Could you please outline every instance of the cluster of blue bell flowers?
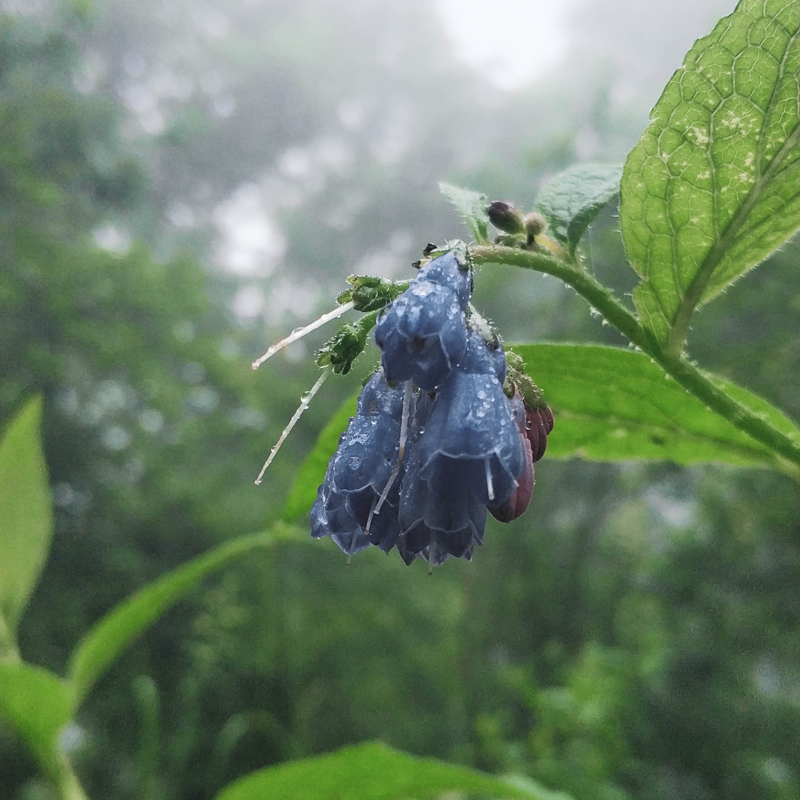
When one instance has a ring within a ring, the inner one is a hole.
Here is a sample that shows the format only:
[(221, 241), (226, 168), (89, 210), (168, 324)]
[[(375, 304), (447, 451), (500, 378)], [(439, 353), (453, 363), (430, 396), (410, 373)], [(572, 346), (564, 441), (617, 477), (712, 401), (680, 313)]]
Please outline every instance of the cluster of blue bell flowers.
[(487, 508), (501, 521), (515, 518), (517, 506), (527, 506), (533, 483), (531, 448), (526, 437), (525, 408), (519, 395), (505, 396), (506, 359), (499, 341), (487, 342), (479, 332), (470, 328), (465, 314), (472, 287), (472, 272), (451, 251), (422, 267), (408, 289), (382, 311), (375, 328), (375, 339), (382, 352), (382, 368), (368, 381), (359, 399), (356, 416), (352, 418), (330, 463), (311, 513), (312, 537), (330, 535), (348, 555), (375, 544), (388, 552), (395, 545), (406, 564), (420, 556), (436, 566), (451, 556), (470, 559), (475, 545), (483, 542)]

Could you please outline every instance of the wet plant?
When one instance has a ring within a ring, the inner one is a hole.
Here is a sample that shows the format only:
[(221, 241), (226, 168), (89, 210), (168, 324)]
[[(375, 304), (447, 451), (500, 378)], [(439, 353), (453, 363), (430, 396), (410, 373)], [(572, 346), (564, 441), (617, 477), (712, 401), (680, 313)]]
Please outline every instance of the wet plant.
[[(487, 513), (504, 522), (523, 514), (531, 499), (535, 465), (543, 455), (604, 460), (666, 460), (682, 465), (712, 462), (773, 470), (800, 481), (800, 431), (795, 423), (764, 399), (695, 365), (687, 350), (687, 335), (696, 312), (794, 235), (800, 220), (799, 60), (797, 2), (741, 0), (736, 10), (693, 46), (654, 107), (650, 123), (623, 166), (580, 164), (552, 178), (530, 210), (447, 184), (441, 188), (469, 228), (471, 243), (426, 248), (415, 278), (400, 283), (367, 276), (353, 277), (335, 309), (313, 326), (352, 311), (362, 316), (344, 325), (316, 355), (322, 374), (298, 412), (305, 408), (328, 374), (349, 373), (374, 331), (382, 361), (360, 393), (335, 414), (298, 474), (281, 520), (264, 533), (231, 539), (132, 595), (94, 624), (74, 647), (63, 676), (22, 660), (17, 630), (50, 548), (54, 520), (41, 434), (41, 401), (35, 397), (20, 409), (0, 441), (0, 707), (4, 722), (25, 744), (56, 794), (65, 800), (87, 798), (68, 753), (69, 731), (91, 690), (133, 641), (203, 578), (244, 554), (307, 542), (309, 534), (333, 539), (348, 555), (367, 548), (396, 549), (407, 563), (420, 557), (435, 565), (451, 556), (468, 558), (483, 539)], [(382, 745), (367, 744), (256, 771), (221, 789), (216, 800), (250, 800), (272, 796), (399, 798), (454, 792), (520, 798), (553, 796), (533, 781), (496, 778), (461, 766), (406, 756)], [(506, 344), (469, 304), (472, 282), (494, 263), (555, 275), (630, 341), (630, 349), (578, 344)], [(640, 279), (631, 302), (602, 285), (586, 267), (580, 244), (588, 225), (618, 194), (621, 233), (630, 265)], [(301, 330), (272, 348), (257, 364), (301, 334)]]

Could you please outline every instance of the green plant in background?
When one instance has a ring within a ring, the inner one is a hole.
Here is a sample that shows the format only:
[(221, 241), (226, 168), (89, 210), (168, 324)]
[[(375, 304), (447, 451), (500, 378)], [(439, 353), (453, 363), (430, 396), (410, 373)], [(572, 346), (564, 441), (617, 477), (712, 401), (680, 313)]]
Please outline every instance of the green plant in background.
[[(796, 2), (744, 2), (694, 47), (653, 110), (653, 120), (622, 169), (620, 219), (627, 255), (641, 280), (631, 309), (595, 278), (581, 259), (579, 244), (588, 224), (618, 190), (619, 168), (580, 166), (555, 177), (541, 192), (536, 210), (549, 222), (546, 234), (504, 230), (497, 244), (490, 243), (488, 203), (479, 193), (446, 188), (475, 238), (469, 254), (476, 264), (509, 264), (554, 275), (576, 290), (639, 350), (573, 345), (525, 344), (513, 348), (534, 373), (559, 421), (548, 452), (557, 457), (581, 456), (599, 460), (666, 459), (682, 464), (716, 462), (775, 469), (800, 478), (800, 432), (792, 421), (757, 396), (698, 368), (683, 351), (693, 312), (773, 251), (796, 230), (800, 213), (800, 129), (798, 125), (798, 11)], [(38, 437), (40, 402), (32, 401), (20, 411), (0, 446), (0, 639), (2, 646), (0, 709), (66, 799), (85, 796), (62, 746), (61, 736), (95, 683), (128, 644), (199, 580), (246, 552), (305, 537), (303, 531), (284, 523), (263, 534), (233, 539), (138, 592), (94, 626), (75, 648), (64, 679), (21, 660), (16, 646), (17, 626), (46, 557), (52, 530), (47, 474)], [(244, 778), (222, 791), (224, 800), (274, 796), (431, 797), (446, 791), (465, 791), (509, 797), (548, 797), (539, 786), (505, 781), (446, 764), (412, 759), (376, 745), (363, 745), (328, 756), (275, 767)], [(289, 523), (306, 514), (351, 407), (339, 411), (300, 471), (283, 515)]]
[[(16, 641), (18, 621), (37, 582), (52, 536), (52, 515), (46, 467), (40, 440), (41, 399), (37, 398), (29, 402), (13, 420), (0, 443), (0, 508), (4, 509), (0, 530), (0, 636), (0, 710), (3, 720), (13, 726), (64, 800), (85, 800), (86, 796), (64, 750), (70, 724), (90, 691), (125, 649), (186, 593), (206, 577), (236, 559), (255, 550), (271, 550), (284, 541), (303, 539), (302, 530), (278, 522), (267, 532), (234, 538), (140, 590), (98, 621), (73, 649), (65, 678), (20, 659)], [(345, 749), (322, 759), (310, 759), (258, 773), (223, 790), (218, 796), (222, 800), (277, 796), (319, 798), (332, 797), (375, 798), (419, 796), (430, 797), (445, 791), (467, 791), (531, 800), (558, 800), (558, 796), (526, 780), (510, 781), (434, 760), (419, 760), (377, 744)], [(141, 681), (136, 686), (140, 695), (148, 690)]]

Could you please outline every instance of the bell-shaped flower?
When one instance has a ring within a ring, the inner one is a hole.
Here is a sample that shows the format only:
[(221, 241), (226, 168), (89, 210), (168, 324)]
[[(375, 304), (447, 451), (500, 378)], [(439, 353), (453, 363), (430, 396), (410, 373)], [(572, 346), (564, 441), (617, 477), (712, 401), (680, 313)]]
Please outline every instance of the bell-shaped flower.
[(410, 477), (415, 466), (413, 461), (409, 461), (402, 490), (399, 518), (401, 533), (397, 541), (398, 551), (407, 564), (420, 555), (436, 567), (451, 556), (470, 560), (475, 543), (482, 543), (486, 517), (486, 507), (469, 492), (463, 492), (456, 495), (439, 494), (432, 491), (425, 480), (419, 477)]
[(450, 493), (461, 494), (468, 490), (484, 505), (499, 505), (505, 502), (515, 489), (524, 465), (524, 453), (517, 426), (502, 387), (501, 377), (505, 377), (505, 358), (501, 347), (491, 348), (477, 332), (471, 330), (466, 354), (451, 377), (436, 395), (418, 445), (419, 476), (426, 480), (432, 492), (441, 497)]
[(432, 391), (446, 380), (465, 352), (467, 334), (465, 310), (472, 288), (472, 272), (460, 262), (454, 253), (450, 252), (432, 261), (420, 270), (408, 289), (382, 311), (375, 328), (375, 341), (382, 351), (382, 365), (388, 381), (397, 382), (409, 380), (425, 391)]
[(446, 287), (455, 292), (462, 310), (466, 308), (472, 289), (472, 273), (468, 266), (459, 261), (454, 252), (451, 251), (431, 261), (418, 271), (415, 281), (421, 282), (426, 281)]
[(465, 352), (467, 332), (464, 311), (456, 294), (452, 289), (429, 281), (414, 281), (408, 289), (382, 312), (375, 327), (375, 341), (382, 351), (382, 363), (387, 380), (400, 383), (409, 380), (425, 391), (432, 391), (446, 380)]
[[(475, 543), (483, 541), (487, 506), (502, 506), (513, 495), (524, 472), (526, 455), (520, 425), (524, 427), (524, 408), (512, 409), (502, 389), (501, 377), (505, 376), (505, 358), (501, 347), (491, 348), (476, 331), (471, 331), (466, 355), (448, 380), (433, 397), (422, 395), (417, 403), (400, 497), (398, 550), (407, 563), (419, 555), (438, 565), (450, 555), (469, 558)], [(520, 418), (519, 423), (514, 419), (514, 409)]]
[(352, 553), (375, 543), (388, 551), (393, 545), (398, 532), (397, 514), (399, 498), (400, 476), (396, 476), (378, 514), (375, 509), (398, 463), (400, 428), (403, 403), (403, 388), (390, 386), (380, 371), (366, 385), (359, 398), (356, 416), (351, 419), (329, 464), (312, 511), (312, 537), (330, 535), (345, 552)]

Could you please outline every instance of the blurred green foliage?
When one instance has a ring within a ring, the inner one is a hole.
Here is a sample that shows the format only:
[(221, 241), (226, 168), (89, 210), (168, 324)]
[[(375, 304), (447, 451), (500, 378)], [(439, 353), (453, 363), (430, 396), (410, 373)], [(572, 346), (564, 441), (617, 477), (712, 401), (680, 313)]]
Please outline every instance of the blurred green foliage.
[[(657, 74), (647, 91), (631, 84), (623, 60), (600, 71), (587, 49), (541, 86), (502, 97), (457, 62), (426, 2), (234, 3), (224, 7), (109, 0), (101, 4), (49, 5), (0, 14), (0, 424), (6, 424), (31, 393), (44, 396), (44, 445), (56, 510), (51, 556), (20, 624), (19, 647), (24, 659), (64, 675), (69, 653), (93, 622), (142, 585), (216, 544), (276, 520), (300, 459), (333, 412), (373, 364), (363, 356), (350, 379), (331, 379), (281, 453), (261, 490), (251, 485), (259, 464), (316, 374), (311, 357), (296, 365), (279, 356), (254, 375), (251, 359), (297, 321), (286, 305), (269, 305), (285, 289), (313, 283), (300, 322), (329, 307), (348, 274), (384, 270), (402, 278), (427, 242), (467, 235), (435, 187), (438, 179), (475, 186), (528, 208), (549, 175), (579, 159), (620, 162), (643, 129), (647, 110), (665, 82), (643, 40), (633, 55)], [(786, 799), (800, 796), (800, 541), (800, 494), (791, 480), (762, 470), (544, 461), (530, 512), (509, 526), (493, 525), (473, 563), (450, 563), (432, 576), (370, 551), (349, 566), (331, 544), (281, 549), (271, 558), (251, 557), (212, 580), (165, 616), (101, 681), (62, 740), (90, 797), (205, 799), (245, 772), (372, 738), (413, 753), (498, 772), (521, 773), (582, 798)], [(698, 316), (688, 342), (693, 358), (800, 417), (798, 245), (796, 239)], [(499, 268), (478, 275), (475, 303), (498, 323), (507, 340), (572, 339), (619, 345), (621, 338), (587, 313), (585, 303), (551, 279)], [(243, 185), (258, 185), (285, 244), (278, 266), (237, 274), (218, 269), (216, 211)], [(590, 270), (623, 293), (634, 288), (611, 208), (592, 223), (581, 250)], [(13, 800), (50, 797), (27, 751), (5, 724), (0, 730), (0, 787)], [(632, 7), (621, 2), (591, 32), (613, 40)], [(268, 298), (263, 317), (232, 312), (243, 289)], [(681, 39), (681, 24), (659, 28), (659, 37), (678, 42), (669, 70), (692, 42)]]

